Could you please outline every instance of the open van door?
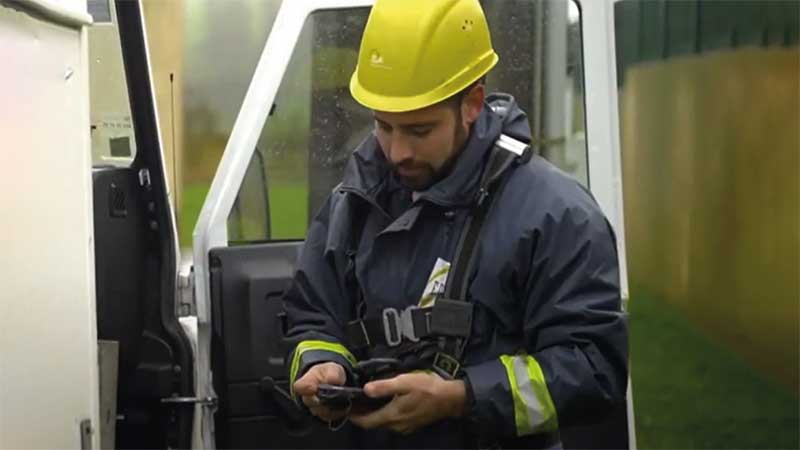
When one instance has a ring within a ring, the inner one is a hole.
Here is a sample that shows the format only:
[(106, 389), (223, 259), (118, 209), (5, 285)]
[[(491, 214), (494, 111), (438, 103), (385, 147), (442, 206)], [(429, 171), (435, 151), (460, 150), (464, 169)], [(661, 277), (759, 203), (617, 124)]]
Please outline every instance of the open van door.
[[(197, 398), (217, 399), (217, 410), (197, 407), (198, 420), (193, 445), (199, 448), (349, 448), (355, 445), (347, 428), (334, 432), (300, 412), (289, 398), (282, 340), (285, 328), (281, 298), (290, 281), (311, 218), (341, 177), (349, 153), (373, 128), (372, 114), (352, 101), (348, 87), (372, 0), (295, 0), (283, 2), (255, 71), (194, 232), (193, 251), (198, 337), (196, 359)], [(536, 140), (564, 169), (589, 186), (617, 231), (624, 294), (627, 298), (614, 65), (613, 10), (607, 1), (541, 0), (483, 1), (501, 63), (489, 77), (489, 89), (525, 93), (518, 103), (528, 107)], [(565, 443), (587, 448), (626, 448), (632, 446), (624, 407), (604, 423), (580, 430), (563, 430)], [(602, 437), (590, 442), (568, 437), (581, 433)]]
[(332, 432), (300, 411), (288, 395), (289, 388), (284, 366), (282, 295), (293, 275), (295, 262), (304, 239), (310, 216), (341, 176), (348, 150), (371, 129), (371, 117), (355, 105), (344, 87), (355, 65), (360, 38), (369, 10), (370, 0), (309, 0), (283, 2), (264, 49), (194, 231), (194, 265), (198, 326), (198, 396), (219, 398), (215, 417), (205, 411), (196, 447), (245, 448), (352, 448), (348, 429)]
[(144, 20), (140, 2), (125, 0), (90, 1), (89, 5), (96, 22), (88, 32), (90, 68), (90, 97), (94, 234), (97, 314), (97, 335), (100, 342), (101, 381), (101, 430), (105, 430), (104, 448), (190, 448), (193, 413), (193, 362), (191, 346), (177, 319), (175, 311), (177, 283), (177, 235), (164, 162), (162, 140), (157, 117)]

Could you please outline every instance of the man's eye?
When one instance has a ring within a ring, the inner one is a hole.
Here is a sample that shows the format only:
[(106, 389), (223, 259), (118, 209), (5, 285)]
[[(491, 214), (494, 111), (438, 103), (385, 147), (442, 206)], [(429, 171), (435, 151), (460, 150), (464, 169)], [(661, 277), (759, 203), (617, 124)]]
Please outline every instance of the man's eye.
[(426, 128), (422, 129), (415, 129), (411, 130), (411, 134), (416, 137), (424, 137), (428, 135), (431, 131), (431, 129), (429, 128)]
[(379, 122), (377, 122), (377, 124), (378, 128), (382, 131), (389, 132), (391, 132), (392, 128), (387, 124)]

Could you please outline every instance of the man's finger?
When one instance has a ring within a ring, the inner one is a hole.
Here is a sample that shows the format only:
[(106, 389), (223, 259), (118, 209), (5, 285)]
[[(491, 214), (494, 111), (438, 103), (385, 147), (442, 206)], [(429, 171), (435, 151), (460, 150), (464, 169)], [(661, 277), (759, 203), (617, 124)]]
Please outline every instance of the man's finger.
[(296, 381), (293, 387), (296, 394), (304, 397), (314, 395), (316, 394), (317, 381), (307, 378), (308, 374)]
[(302, 400), (305, 405), (310, 408), (312, 408), (320, 406), (320, 402), (318, 397), (315, 395), (304, 395), (306, 396), (302, 396)]
[(394, 401), (392, 401), (382, 408), (379, 409), (370, 413), (360, 415), (354, 414), (350, 414), (350, 421), (356, 425), (364, 429), (371, 429), (383, 426), (393, 422), (397, 413)]
[(293, 387), (296, 394), (304, 396), (316, 395), (319, 384), (327, 383), (325, 384), (343, 385), (346, 380), (346, 376), (344, 370), (339, 364), (330, 362), (320, 364), (313, 366), (301, 377), (294, 383)]
[(320, 382), (318, 373), (309, 372), (295, 382), (294, 386), (294, 390), (297, 395), (304, 396), (311, 396), (316, 395)]
[(346, 380), (346, 376), (342, 367), (337, 364), (325, 364), (320, 367), (321, 369), (321, 382), (323, 383), (335, 385), (343, 385)]
[(389, 429), (397, 433), (405, 435), (411, 434), (415, 430), (413, 426), (405, 422), (400, 422), (389, 426)]
[[(390, 379), (374, 381), (366, 384), (364, 387), (364, 391), (367, 396), (375, 398), (383, 397), (387, 397), (405, 394), (410, 391), (416, 378), (414, 374), (404, 374)], [(418, 382), (421, 380), (416, 380)]]
[(294, 383), (294, 390), (297, 395), (308, 396), (315, 395), (317, 392), (317, 388), (320, 383), (321, 376), (320, 369), (315, 366), (310, 368), (309, 370)]

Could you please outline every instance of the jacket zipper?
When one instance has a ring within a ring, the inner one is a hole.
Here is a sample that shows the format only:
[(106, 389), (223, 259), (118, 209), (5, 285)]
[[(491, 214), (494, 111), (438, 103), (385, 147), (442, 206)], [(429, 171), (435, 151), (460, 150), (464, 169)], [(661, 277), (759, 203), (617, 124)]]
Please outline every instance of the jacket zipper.
[(351, 193), (357, 196), (365, 201), (380, 212), (385, 218), (391, 220), (391, 216), (372, 198), (368, 196), (362, 192), (353, 188), (344, 187), (340, 188), (340, 192), (346, 192)]

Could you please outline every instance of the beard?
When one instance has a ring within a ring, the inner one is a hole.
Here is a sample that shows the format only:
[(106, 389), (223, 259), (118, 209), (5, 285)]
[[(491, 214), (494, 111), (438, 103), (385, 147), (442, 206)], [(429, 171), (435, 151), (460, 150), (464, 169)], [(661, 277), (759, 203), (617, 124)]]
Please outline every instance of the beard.
[(414, 191), (424, 191), (437, 182), (440, 178), (438, 172), (430, 164), (420, 164), (411, 162), (406, 164), (392, 165), (392, 171), (393, 175), (398, 182), (404, 186)]
[[(456, 126), (454, 131), (452, 145), (456, 148), (450, 152), (451, 156), (446, 160), (438, 170), (428, 163), (420, 163), (411, 161), (406, 163), (396, 164), (391, 164), (391, 170), (395, 179), (404, 186), (414, 191), (423, 191), (428, 189), (448, 176), (452, 171), (458, 158), (464, 150), (467, 140), (467, 132), (462, 126)], [(459, 119), (456, 123), (460, 123), (460, 116)]]

